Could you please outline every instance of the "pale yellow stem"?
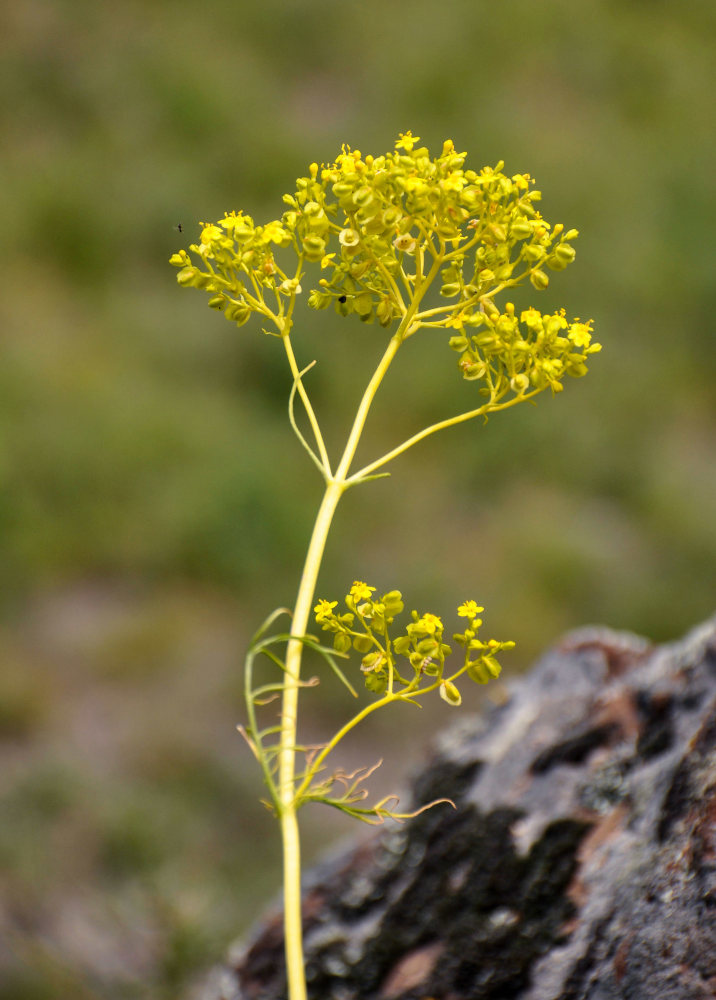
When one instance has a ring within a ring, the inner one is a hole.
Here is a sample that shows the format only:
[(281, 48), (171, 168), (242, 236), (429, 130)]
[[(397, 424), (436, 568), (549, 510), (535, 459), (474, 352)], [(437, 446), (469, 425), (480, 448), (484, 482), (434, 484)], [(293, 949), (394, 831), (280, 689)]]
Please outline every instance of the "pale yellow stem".
[(487, 403), (478, 408), (438, 422), (417, 433), (383, 456), (354, 473), (347, 481), (348, 486), (359, 481), (404, 452), (425, 438), (439, 431), (488, 413), (501, 411), (519, 403), (530, 399), (543, 390), (539, 389), (520, 396), (516, 396), (504, 403)]
[[(286, 669), (282, 699), (278, 783), (278, 801), (283, 844), (285, 945), (289, 1000), (307, 1000), (303, 957), (300, 880), (300, 843), (296, 812), (295, 767), (298, 694), (303, 643), (298, 638), (288, 642), (285, 665)], [(326, 475), (326, 488), (318, 513), (309, 545), (293, 614), (291, 631), (295, 637), (305, 636), (319, 570), (329, 530), (339, 499), (347, 487), (347, 474), (354, 457), (374, 397), (401, 344), (408, 333), (422, 297), (439, 270), (440, 262), (436, 260), (408, 308), (377, 367), (363, 395), (342, 456), (335, 475)], [(317, 421), (302, 385), (286, 327), (282, 336), (293, 375), (306, 408), (326, 469), (330, 468)]]
[[(296, 814), (294, 781), (297, 710), (302, 644), (299, 640), (293, 640), (288, 644), (281, 716), (278, 789), (283, 851), (285, 946), (288, 983), (290, 1000), (305, 1000), (306, 992), (302, 945), (300, 840)], [(327, 486), (317, 517), (306, 558), (292, 621), (292, 634), (299, 636), (305, 635), (318, 573), (329, 529), (337, 505), (345, 485), (331, 480)]]
[(304, 405), (319, 451), (322, 465), (326, 474), (330, 477), (330, 464), (326, 448), (314, 410), (304, 387), (295, 357), (288, 332), (281, 335), (289, 362), (290, 368), (295, 380), (299, 394)]

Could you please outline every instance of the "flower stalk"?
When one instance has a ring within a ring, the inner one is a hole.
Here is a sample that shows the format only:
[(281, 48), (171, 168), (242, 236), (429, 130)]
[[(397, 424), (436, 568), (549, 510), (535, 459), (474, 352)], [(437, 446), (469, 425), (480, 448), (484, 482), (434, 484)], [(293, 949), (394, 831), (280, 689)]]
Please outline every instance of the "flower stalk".
[[(513, 303), (497, 306), (496, 296), (527, 281), (537, 293), (549, 285), (548, 271), (562, 271), (574, 258), (576, 231), (546, 222), (534, 205), (541, 197), (528, 174), (504, 175), (502, 163), (476, 171), (464, 169), (465, 156), (448, 139), (436, 158), (410, 132), (400, 135), (394, 151), (375, 158), (345, 147), (332, 165), (310, 164), (308, 175), (298, 179), (281, 218), (260, 226), (241, 211), (201, 227), (199, 242), (171, 256), (179, 284), (207, 291), (210, 305), (239, 327), (257, 314), (282, 341), (293, 381), (288, 408), (291, 427), (326, 483), (310, 539), (293, 611), (274, 611), (254, 637), (247, 652), (245, 680), (248, 724), (240, 729), (261, 767), (271, 806), (280, 821), (283, 849), (285, 951), (289, 1000), (307, 1000), (302, 941), (299, 807), (308, 802), (321, 802), (371, 824), (414, 816), (398, 810), (394, 795), (371, 804), (365, 783), (375, 767), (362, 768), (353, 774), (328, 770), (331, 756), (344, 738), (376, 711), (398, 702), (416, 704), (435, 691), (451, 707), (461, 704), (460, 682), (486, 683), (500, 673), (499, 655), (515, 643), (480, 637), (482, 607), (469, 599), (456, 610), (466, 624), (450, 638), (462, 651), (456, 662), (440, 615), (414, 612), (402, 632), (395, 623), (405, 609), (401, 592), (393, 589), (378, 596), (375, 587), (355, 580), (338, 611), (338, 600), (314, 599), (322, 560), (338, 503), (346, 489), (388, 474), (377, 471), (430, 435), (478, 417), (485, 417), (533, 398), (546, 389), (560, 393), (565, 378), (585, 375), (589, 356), (601, 348), (592, 341), (591, 322), (568, 321), (563, 310), (545, 315), (532, 306), (518, 314)], [(304, 380), (292, 343), (295, 308), (308, 272), (317, 268), (321, 275), (306, 299), (310, 309), (327, 309), (393, 331), (361, 398), (335, 473)], [(474, 384), (480, 404), (425, 427), (357, 470), (351, 468), (375, 397), (403, 342), (425, 329), (444, 329), (461, 378)], [(365, 688), (374, 696), (320, 748), (301, 745), (298, 736), (299, 691), (318, 682), (300, 677), (305, 648), (322, 657), (353, 696), (357, 693), (340, 663), (357, 653)], [(280, 723), (260, 728), (261, 709), (280, 696)], [(260, 657), (279, 677), (257, 686), (255, 669)], [(301, 400), (314, 444), (301, 431), (294, 411), (296, 396)], [(275, 620), (290, 614), (290, 631), (267, 635)], [(308, 631), (313, 610), (314, 622), (327, 637), (320, 639)]]

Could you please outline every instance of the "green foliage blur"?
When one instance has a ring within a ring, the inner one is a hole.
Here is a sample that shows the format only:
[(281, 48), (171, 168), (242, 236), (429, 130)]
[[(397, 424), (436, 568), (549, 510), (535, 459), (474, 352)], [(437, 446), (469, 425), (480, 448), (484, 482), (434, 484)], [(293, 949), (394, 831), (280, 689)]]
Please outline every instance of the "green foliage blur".
[[(716, 10), (711, 2), (515, 0), (503, 3), (352, 0), (247, 0), (239, 4), (26, 0), (0, 8), (1, 73), (0, 241), (0, 516), (3, 558), (0, 562), (0, 1000), (74, 998), (193, 1000), (205, 970), (266, 903), (280, 883), (274, 826), (259, 804), (259, 778), (233, 727), (242, 720), (240, 663), (246, 638), (272, 608), (292, 600), (321, 485), (284, 416), (290, 380), (280, 348), (252, 322), (239, 331), (177, 287), (168, 255), (196, 238), (198, 224), (242, 208), (259, 220), (281, 214), (280, 197), (313, 160), (333, 160), (342, 143), (380, 154), (409, 128), (436, 152), (449, 136), (475, 169), (504, 158), (507, 173), (529, 171), (542, 191), (545, 217), (580, 229), (577, 260), (535, 304), (592, 319), (605, 350), (565, 393), (435, 437), (395, 464), (391, 478), (350, 491), (339, 510), (319, 590), (340, 593), (356, 578), (404, 591), (408, 607), (450, 608), (470, 595), (484, 603), (486, 628), (517, 640), (512, 669), (521, 669), (564, 630), (594, 621), (666, 641), (713, 612), (716, 557), (716, 385), (712, 112)], [(319, 360), (306, 381), (335, 452), (386, 336), (383, 329), (307, 311), (296, 319), (298, 364)], [(460, 411), (471, 396), (445, 343), (423, 337), (408, 346), (384, 388), (366, 433), (365, 462), (429, 422)], [(368, 764), (383, 746), (391, 791), (417, 763), (433, 729), (452, 716), (444, 705), (409, 736), (394, 717), (376, 723), (349, 763)], [(331, 734), (346, 702), (327, 680), (304, 700), (304, 721), (317, 740)], [(304, 815), (309, 857), (351, 826), (316, 809)]]

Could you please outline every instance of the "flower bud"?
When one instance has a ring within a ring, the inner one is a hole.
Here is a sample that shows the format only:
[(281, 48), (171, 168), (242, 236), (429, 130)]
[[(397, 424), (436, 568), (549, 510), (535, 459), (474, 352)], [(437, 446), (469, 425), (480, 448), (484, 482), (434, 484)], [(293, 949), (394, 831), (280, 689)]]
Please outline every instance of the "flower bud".
[(477, 683), (482, 684), (487, 684), (490, 678), (490, 675), (480, 660), (470, 663), (467, 673), (470, 678)]
[(208, 304), (210, 308), (218, 310), (222, 310), (225, 306), (227, 299), (222, 295), (220, 294), (213, 297), (209, 300)]
[(371, 316), (373, 304), (371, 294), (368, 292), (363, 292), (355, 297), (354, 304), (355, 311), (361, 319)]
[(487, 364), (474, 358), (470, 354), (465, 354), (460, 360), (458, 364), (462, 372), (464, 380), (476, 380), (483, 377), (487, 371)]
[(387, 677), (385, 671), (379, 672), (370, 672), (365, 675), (365, 688), (378, 696), (384, 694), (387, 688)]
[(531, 202), (529, 194), (518, 201), (518, 206), (519, 210), (529, 217), (534, 218), (537, 213)]
[(555, 257), (566, 264), (572, 263), (576, 256), (576, 252), (573, 247), (566, 243), (562, 243), (557, 246), (554, 252)]
[(450, 220), (445, 220), (436, 227), (436, 233), (445, 240), (458, 239), (461, 235), (460, 229)]
[[(379, 210), (379, 206), (374, 204), (370, 204), (355, 211), (355, 220), (362, 229), (371, 225), (374, 232), (382, 232), (384, 228), (380, 219)], [(377, 221), (377, 225), (372, 225)]]
[(354, 311), (353, 298), (343, 294), (334, 300), (334, 306), (337, 313), (342, 316), (345, 317), (349, 315)]
[(332, 300), (332, 295), (315, 290), (310, 293), (308, 300), (309, 307), (318, 310), (326, 308)]
[[(570, 361), (568, 358), (567, 365), (567, 372), (570, 376), (577, 377), (585, 376), (588, 370), (586, 365), (581, 359), (578, 361)], [(570, 357), (574, 357), (571, 354)]]
[(393, 311), (390, 299), (386, 298), (380, 302), (376, 308), (376, 316), (381, 326), (386, 327), (389, 325), (393, 318)]
[(326, 245), (326, 241), (321, 237), (317, 235), (309, 235), (304, 238), (303, 243), (303, 251), (307, 260), (313, 262), (319, 262), (325, 253)]
[(488, 225), (487, 230), (498, 242), (504, 242), (507, 234), (505, 228), (501, 225), (495, 223)]
[(528, 239), (532, 234), (532, 226), (525, 220), (518, 220), (511, 225), (510, 230), (510, 235), (517, 240), (521, 240)]
[(455, 684), (448, 680), (443, 680), (440, 685), (439, 692), (442, 699), (451, 706), (456, 707), (461, 704), (461, 696), (459, 691)]
[(243, 325), (248, 320), (251, 313), (250, 307), (244, 302), (240, 303), (230, 303), (225, 310), (224, 314), (227, 319), (235, 322), (239, 325)]
[(337, 652), (346, 653), (351, 649), (351, 640), (349, 636), (343, 633), (339, 633), (334, 636), (333, 645)]
[(536, 290), (543, 290), (547, 288), (549, 284), (549, 278), (547, 274), (540, 270), (535, 270), (530, 276), (530, 282)]
[(350, 263), (349, 269), (350, 275), (355, 279), (360, 279), (370, 266), (370, 261), (364, 260), (355, 260)]
[(453, 350), (460, 352), (464, 352), (467, 348), (469, 344), (468, 339), (462, 335), (457, 335), (449, 338), (449, 347)]
[(476, 327), (485, 323), (485, 314), (478, 308), (472, 311), (472, 312), (462, 315), (462, 321), (465, 326)]
[(236, 225), (233, 230), (234, 236), (238, 243), (242, 243), (246, 242), (252, 238), (254, 234), (254, 227), (246, 222), (245, 221)]
[(553, 254), (545, 260), (546, 265), (552, 270), (558, 272), (564, 270), (567, 266), (567, 262), (562, 260)]
[(395, 225), (401, 217), (402, 213), (397, 207), (391, 206), (383, 211), (382, 216), (382, 220), (386, 227), (391, 227)]
[(482, 657), (482, 661), (488, 672), (495, 678), (499, 676), (501, 672), (501, 667), (498, 661), (492, 655), (486, 655)]
[(199, 273), (196, 267), (188, 266), (178, 272), (177, 277), (177, 282), (183, 286), (188, 286), (192, 284)]
[(445, 297), (454, 297), (460, 293), (460, 285), (457, 283), (449, 283), (442, 286), (440, 290), (440, 294)]
[(402, 612), (404, 608), (401, 591), (394, 590), (383, 595), (382, 600), (384, 607), (384, 613), (387, 621), (390, 623), (394, 617)]
[(370, 204), (374, 199), (374, 193), (372, 188), (368, 185), (364, 185), (353, 192), (352, 199), (355, 205), (359, 207), (364, 207)]
[(361, 662), (361, 671), (365, 673), (381, 670), (384, 664), (384, 653), (377, 651), (365, 655)]
[(529, 378), (525, 373), (521, 373), (514, 376), (510, 381), (510, 387), (515, 393), (519, 395), (529, 388)]
[(539, 245), (531, 244), (523, 247), (521, 253), (521, 257), (530, 262), (536, 262), (543, 259), (546, 255), (546, 251)]

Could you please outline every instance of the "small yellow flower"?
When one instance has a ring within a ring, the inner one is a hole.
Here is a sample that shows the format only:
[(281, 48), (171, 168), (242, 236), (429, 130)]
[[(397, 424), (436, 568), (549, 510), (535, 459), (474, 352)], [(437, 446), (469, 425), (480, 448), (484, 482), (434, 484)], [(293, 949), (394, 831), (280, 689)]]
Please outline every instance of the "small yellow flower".
[(440, 617), (429, 613), (425, 613), (416, 624), (416, 629), (432, 635), (437, 631), (443, 629), (443, 624)]
[(568, 335), (569, 340), (577, 347), (585, 348), (589, 346), (591, 342), (591, 329), (589, 323), (574, 322), (569, 326)]
[(415, 143), (420, 141), (420, 137), (412, 135), (411, 131), (407, 131), (406, 133), (399, 133), (399, 137), (395, 144), (395, 149), (402, 149), (409, 154), (413, 150)]
[(221, 229), (217, 226), (212, 224), (204, 226), (201, 233), (201, 243), (208, 245), (215, 241), (220, 240), (223, 236)]
[(321, 598), (314, 609), (316, 620), (319, 623), (332, 616), (332, 611), (337, 605), (337, 601), (330, 602)]
[(285, 246), (290, 242), (290, 235), (286, 229), (277, 221), (272, 221), (264, 226), (261, 233), (261, 242), (265, 244), (272, 242)]
[(243, 222), (243, 213), (230, 212), (232, 213), (226, 213), (223, 219), (219, 220), (218, 224), (228, 231), (232, 230), (239, 224)]
[(375, 587), (368, 586), (366, 583), (355, 580), (350, 590), (349, 597), (352, 598), (354, 602), (360, 600), (371, 600), (371, 594), (375, 591)]
[(540, 312), (533, 307), (529, 307), (528, 309), (523, 311), (520, 316), (520, 321), (526, 325), (531, 331), (541, 331), (542, 327), (542, 316)]
[(458, 616), (473, 619), (479, 614), (484, 611), (484, 608), (480, 606), (473, 600), (468, 600), (458, 607), (457, 611)]

